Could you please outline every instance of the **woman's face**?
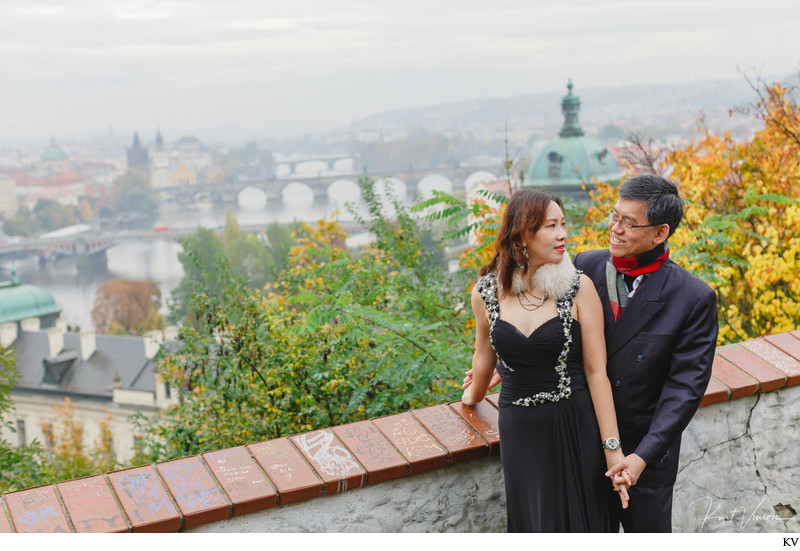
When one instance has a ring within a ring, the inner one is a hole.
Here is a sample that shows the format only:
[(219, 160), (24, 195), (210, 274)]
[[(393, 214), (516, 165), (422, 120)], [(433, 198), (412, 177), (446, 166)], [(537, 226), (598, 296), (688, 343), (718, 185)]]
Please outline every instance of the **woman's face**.
[(546, 263), (560, 263), (565, 253), (566, 237), (566, 222), (563, 212), (556, 202), (550, 202), (542, 226), (527, 240), (528, 262), (530, 268), (535, 269)]

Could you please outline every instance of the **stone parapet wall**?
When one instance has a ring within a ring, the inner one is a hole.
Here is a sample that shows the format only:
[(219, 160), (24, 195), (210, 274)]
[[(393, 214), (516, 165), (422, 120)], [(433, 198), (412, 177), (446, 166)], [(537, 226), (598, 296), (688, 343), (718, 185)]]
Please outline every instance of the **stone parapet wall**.
[(675, 488), (673, 523), (675, 531), (686, 532), (800, 532), (800, 465), (800, 386), (786, 389), (756, 394), (741, 399), (718, 404), (700, 409), (684, 433), (679, 473)]
[[(505, 494), (499, 456), (496, 393), (474, 408), (455, 402), (394, 415), (160, 463), (4, 494), (0, 500), (0, 532), (109, 532), (113, 531), (296, 532), (505, 532)], [(718, 348), (710, 383), (698, 412), (684, 434), (674, 505), (673, 529), (677, 532), (797, 532), (800, 528), (796, 512), (800, 503), (800, 470), (798, 466), (800, 405), (800, 330)]]
[(499, 456), (490, 456), (449, 467), (432, 470), (419, 475), (385, 482), (351, 491), (289, 505), (198, 527), (191, 532), (261, 533), (266, 532), (311, 532), (315, 533), (350, 532), (373, 533), (430, 532), (487, 532), (506, 531), (505, 493)]
[[(796, 387), (752, 396), (740, 400), (716, 404), (701, 408), (684, 433), (679, 474), (675, 487), (672, 530), (684, 533), (709, 532), (800, 532), (800, 518), (794, 513), (800, 506), (800, 465), (797, 460), (800, 445), (800, 389)], [(502, 532), (506, 529), (504, 484), (499, 456), (491, 456), (451, 467), (356, 490), (198, 527), (192, 531), (207, 532)]]

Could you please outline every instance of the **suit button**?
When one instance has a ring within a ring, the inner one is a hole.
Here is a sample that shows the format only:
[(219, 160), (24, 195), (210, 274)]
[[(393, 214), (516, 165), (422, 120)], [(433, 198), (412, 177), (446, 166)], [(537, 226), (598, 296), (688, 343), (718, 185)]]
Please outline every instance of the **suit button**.
[(621, 385), (621, 382), (618, 378), (615, 382), (615, 386), (618, 387)]
[(642, 362), (644, 358), (644, 356), (640, 354), (640, 355), (637, 356), (637, 360), (638, 362)]

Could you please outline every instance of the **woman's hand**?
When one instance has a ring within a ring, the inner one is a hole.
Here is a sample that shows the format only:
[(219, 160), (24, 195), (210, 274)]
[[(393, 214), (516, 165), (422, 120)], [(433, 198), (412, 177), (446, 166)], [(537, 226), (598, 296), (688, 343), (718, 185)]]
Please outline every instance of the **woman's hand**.
[(641, 457), (634, 453), (633, 453), (626, 456), (620, 461), (611, 466), (606, 473), (606, 476), (613, 478), (619, 474), (625, 473), (628, 478), (630, 487), (631, 486), (635, 485), (644, 468), (646, 467), (646, 463)]
[[(609, 471), (615, 466), (621, 463), (625, 458), (625, 456), (621, 448), (618, 448), (612, 451), (607, 449), (604, 450), (605, 455), (607, 464), (607, 468)], [(608, 476), (608, 473), (605, 474)]]
[[(495, 370), (492, 375), (488, 388), (490, 389), (493, 388), (502, 382), (502, 379), (499, 373)], [(468, 389), (471, 385), (473, 381), (472, 374), (472, 369), (465, 372), (465, 376), (461, 388), (464, 389)]]
[(472, 396), (471, 387), (466, 387), (463, 393), (461, 401), (463, 405), (470, 406), (474, 406), (475, 402)]

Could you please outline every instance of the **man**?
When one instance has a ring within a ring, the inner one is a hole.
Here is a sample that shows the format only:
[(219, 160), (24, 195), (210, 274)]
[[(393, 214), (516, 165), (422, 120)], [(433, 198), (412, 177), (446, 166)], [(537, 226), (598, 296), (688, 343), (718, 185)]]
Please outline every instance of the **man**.
[(673, 490), (678, 468), (681, 434), (697, 410), (710, 379), (718, 329), (716, 295), (708, 285), (668, 259), (667, 240), (677, 228), (683, 216), (683, 202), (675, 185), (667, 179), (656, 175), (640, 175), (627, 180), (620, 188), (618, 201), (609, 215), (610, 249), (577, 254), (573, 263), (594, 281), (604, 309), (608, 375), (611, 382), (622, 447), (626, 457), (623, 463), (611, 469), (609, 476), (627, 468), (635, 485), (629, 490), (630, 506), (623, 510), (615, 493), (610, 490), (609, 503), (613, 531), (618, 531), (620, 523), (626, 532), (670, 532)]
[[(622, 509), (619, 498), (609, 485), (608, 500), (613, 531), (619, 531), (620, 523), (626, 532), (671, 532), (673, 486), (677, 475), (681, 435), (698, 408), (710, 378), (718, 329), (716, 295), (708, 285), (668, 259), (667, 241), (678, 226), (683, 216), (683, 202), (675, 185), (665, 178), (654, 175), (640, 175), (627, 180), (620, 188), (618, 201), (609, 214), (610, 249), (590, 251), (575, 255), (574, 264), (594, 282), (603, 305), (607, 356), (607, 372), (611, 383), (624, 460), (606, 473), (609, 477), (627, 469), (633, 485), (629, 490), (630, 501), (627, 509)], [(472, 383), (469, 371), (464, 385)]]

